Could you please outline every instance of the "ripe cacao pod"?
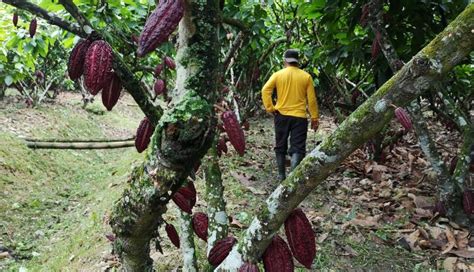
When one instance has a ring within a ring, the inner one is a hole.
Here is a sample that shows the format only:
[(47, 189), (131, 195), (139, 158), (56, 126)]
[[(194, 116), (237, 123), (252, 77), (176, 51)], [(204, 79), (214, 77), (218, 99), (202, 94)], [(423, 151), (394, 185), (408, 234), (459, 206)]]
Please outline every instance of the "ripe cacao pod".
[(84, 69), (84, 62), (87, 51), (92, 41), (88, 40), (80, 40), (75, 46), (71, 52), (68, 63), (68, 73), (71, 80), (75, 80), (79, 78), (83, 73)]
[(147, 147), (150, 141), (150, 139), (154, 131), (154, 127), (147, 117), (145, 117), (140, 123), (136, 133), (135, 144), (136, 150), (140, 153), (144, 151)]
[(175, 30), (184, 13), (184, 4), (183, 0), (175, 0), (173, 1), (161, 1), (156, 8), (148, 18), (140, 35), (139, 45), (137, 53), (138, 57), (142, 57), (157, 48), (162, 43), (166, 41), (171, 33)]
[(194, 231), (198, 237), (207, 242), (208, 232), (208, 217), (205, 213), (199, 212), (198, 212), (193, 215), (192, 222), (192, 224)]
[(18, 14), (15, 12), (13, 15), (12, 21), (14, 26), (17, 27), (18, 23)]
[(455, 171), (458, 159), (457, 155), (456, 157), (453, 157), (450, 162), (449, 167), (449, 173), (452, 175), (454, 172)]
[(220, 138), (217, 144), (217, 152), (220, 153), (227, 153), (228, 151), (226, 143), (224, 138)]
[(266, 272), (277, 272), (275, 271), (284, 272), (294, 272), (294, 267), (293, 258), (287, 244), (285, 242), (279, 235), (275, 235), (267, 248), (264, 253), (262, 258), (263, 258), (264, 267)]
[(210, 251), (208, 256), (208, 260), (210, 264), (216, 267), (217, 266), (226, 258), (232, 249), (237, 240), (234, 237), (231, 236), (224, 238), (216, 242), (212, 249)]
[(412, 127), (411, 119), (410, 118), (408, 114), (403, 108), (399, 107), (398, 106), (395, 110), (395, 115), (397, 119), (400, 123), (407, 131), (411, 129)]
[(93, 42), (92, 42), (88, 49), (85, 57), (84, 72), (84, 79), (85, 85), (91, 94), (95, 95), (103, 88), (105, 83), (109, 80), (110, 73), (112, 69), (112, 62), (113, 60), (112, 49), (108, 43), (102, 40), (98, 40)]
[(357, 99), (361, 94), (362, 93), (358, 90), (355, 90), (352, 94), (351, 101), (353, 105), (356, 105), (357, 101)]
[(35, 71), (35, 74), (34, 74), (36, 78), (36, 81), (40, 83), (44, 81), (44, 77), (45, 77), (44, 73), (40, 70)]
[(180, 243), (179, 236), (174, 226), (171, 224), (166, 223), (165, 230), (170, 240), (173, 244), (174, 245), (178, 248), (180, 248)]
[(257, 265), (252, 263), (246, 262), (239, 268), (238, 272), (259, 272), (259, 269)]
[(381, 39), (381, 35), (378, 31), (372, 43), (371, 50), (371, 60), (373, 61), (377, 58), (380, 53), (381, 49), (380, 45)]
[(222, 94), (226, 94), (229, 93), (230, 90), (229, 87), (226, 86), (222, 88), (221, 91)]
[(160, 76), (160, 75), (164, 68), (164, 65), (162, 64), (158, 64), (155, 68), (154, 72), (155, 76), (156, 77)]
[(242, 122), (242, 127), (244, 131), (249, 131), (249, 126), (250, 126), (248, 121), (246, 120)]
[(438, 201), (435, 205), (433, 209), (433, 213), (437, 213), (441, 216), (446, 216), (447, 212), (447, 210), (444, 202), (442, 201)]
[(310, 269), (313, 261), (316, 255), (316, 251), (315, 236), (311, 225), (309, 221), (302, 210), (298, 208), (293, 211), (285, 221), (285, 231), (289, 245), (294, 257), (302, 264), (307, 268)]
[(136, 35), (132, 34), (131, 37), (132, 41), (134, 44), (138, 44), (139, 42), (139, 37)]
[(122, 88), (122, 86), (120, 78), (114, 73), (113, 72), (111, 76), (109, 76), (110, 80), (104, 87), (102, 90), (102, 100), (103, 104), (106, 108), (109, 111), (113, 110), (112, 109), (117, 103), (119, 99)]
[(474, 214), (474, 192), (470, 190), (465, 190), (463, 193), (463, 206), (464, 210), (467, 215)]
[(366, 26), (369, 13), (369, 6), (368, 4), (364, 4), (362, 7), (361, 14), (361, 18), (360, 16), (359, 22), (362, 27), (364, 27)]
[(197, 199), (197, 193), (193, 182), (189, 181), (187, 185), (183, 187), (182, 187), (177, 191), (180, 193), (187, 199), (189, 200), (191, 206), (194, 207), (195, 204)]
[(160, 79), (157, 79), (154, 85), (154, 91), (157, 96), (162, 94), (165, 93), (166, 89), (166, 86), (164, 80)]
[(176, 69), (176, 65), (174, 61), (171, 57), (167, 56), (164, 58), (164, 62), (167, 67), (172, 70), (175, 70)]
[(37, 19), (35, 18), (30, 22), (29, 29), (29, 33), (31, 38), (33, 38), (36, 32), (37, 28)]
[(252, 81), (257, 81), (260, 76), (260, 71), (258, 67), (256, 67), (253, 72), (252, 77)]
[(116, 240), (116, 236), (113, 234), (105, 234), (105, 236), (110, 242), (114, 242)]
[(192, 214), (192, 208), (191, 201), (184, 196), (181, 192), (177, 191), (172, 197), (173, 202), (183, 211), (189, 214)]
[(226, 132), (228, 136), (231, 143), (239, 154), (241, 156), (243, 156), (245, 152), (245, 138), (244, 133), (240, 125), (234, 112), (230, 110), (222, 113), (222, 121)]

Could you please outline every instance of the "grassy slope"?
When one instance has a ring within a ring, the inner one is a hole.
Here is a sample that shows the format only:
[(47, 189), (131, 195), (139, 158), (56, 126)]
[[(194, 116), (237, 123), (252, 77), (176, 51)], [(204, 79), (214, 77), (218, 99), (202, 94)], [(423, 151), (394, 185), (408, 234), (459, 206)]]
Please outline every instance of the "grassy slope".
[(32, 150), (27, 148), (15, 134), (41, 138), (116, 138), (132, 135), (141, 116), (137, 108), (128, 107), (121, 103), (118, 108), (111, 112), (104, 112), (98, 101), (89, 107), (88, 111), (81, 109), (77, 103), (79, 98), (73, 98), (72, 105), (50, 105), (35, 109), (17, 109), (9, 106), (1, 111), (2, 121), (7, 119), (9, 124), (18, 123), (0, 132), (0, 185), (2, 189), (0, 197), (0, 214), (1, 244), (15, 251), (21, 262), (4, 261), (0, 263), (0, 269), (16, 270), (21, 265), (31, 270), (54, 271), (67, 267), (71, 270), (85, 269), (100, 262), (102, 252), (110, 249), (103, 233), (108, 232), (105, 215), (115, 199), (119, 196), (133, 163), (139, 162), (141, 157), (133, 148), (110, 150), (89, 151), (85, 150)]

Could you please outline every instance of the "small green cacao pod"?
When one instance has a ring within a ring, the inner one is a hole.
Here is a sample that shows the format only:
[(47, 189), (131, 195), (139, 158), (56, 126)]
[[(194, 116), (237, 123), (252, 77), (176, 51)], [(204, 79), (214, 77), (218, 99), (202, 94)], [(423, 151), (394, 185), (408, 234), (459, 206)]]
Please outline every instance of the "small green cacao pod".
[(142, 57), (151, 52), (168, 39), (171, 33), (175, 30), (184, 14), (184, 0), (172, 0), (168, 1), (161, 1), (148, 18), (140, 35), (138, 49), (137, 53), (138, 57)]
[(111, 75), (107, 77), (111, 79), (107, 82), (102, 90), (102, 100), (103, 104), (106, 108), (109, 111), (113, 110), (112, 109), (117, 103), (119, 99), (122, 88), (122, 84), (120, 79), (115, 73), (111, 73)]
[(84, 69), (84, 62), (87, 51), (92, 41), (88, 40), (80, 40), (75, 46), (71, 52), (68, 63), (68, 73), (71, 80), (75, 80), (82, 76)]
[(180, 248), (180, 243), (179, 236), (174, 226), (174, 225), (166, 223), (165, 230), (168, 236), (168, 237), (172, 243), (172, 244), (176, 246), (176, 248)]
[(105, 83), (108, 81), (108, 77), (112, 69), (112, 64), (113, 60), (112, 49), (108, 43), (102, 40), (98, 40), (93, 42), (92, 42), (88, 49), (85, 57), (84, 70), (84, 79), (85, 85), (91, 94), (95, 95), (103, 88)]
[(209, 253), (208, 258), (209, 263), (215, 267), (219, 265), (229, 254), (237, 240), (234, 237), (230, 236), (217, 241)]

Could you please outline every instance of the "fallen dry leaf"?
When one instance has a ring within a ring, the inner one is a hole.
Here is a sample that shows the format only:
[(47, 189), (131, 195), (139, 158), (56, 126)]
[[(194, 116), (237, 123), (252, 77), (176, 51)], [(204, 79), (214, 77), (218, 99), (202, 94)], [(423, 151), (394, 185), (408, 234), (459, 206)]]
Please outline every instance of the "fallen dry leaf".
[(457, 262), (457, 258), (455, 257), (449, 257), (445, 259), (443, 263), (443, 268), (447, 271), (455, 271), (455, 263)]

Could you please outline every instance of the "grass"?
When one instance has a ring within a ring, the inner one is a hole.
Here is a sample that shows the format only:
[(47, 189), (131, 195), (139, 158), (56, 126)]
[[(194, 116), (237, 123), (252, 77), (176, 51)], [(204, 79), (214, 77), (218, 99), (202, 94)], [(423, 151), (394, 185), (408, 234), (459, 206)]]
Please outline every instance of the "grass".
[[(10, 105), (0, 110), (0, 120), (16, 121), (16, 125), (0, 129), (0, 243), (14, 251), (18, 259), (0, 259), (0, 271), (19, 271), (22, 267), (30, 271), (101, 271), (107, 264), (102, 260), (109, 255), (111, 247), (104, 234), (109, 233), (108, 218), (113, 203), (120, 195), (126, 185), (127, 176), (133, 165), (142, 161), (143, 155), (137, 154), (133, 148), (113, 150), (29, 150), (16, 135), (26, 135), (39, 138), (118, 138), (131, 136), (143, 115), (137, 107), (126, 106), (127, 100), (111, 112), (106, 112), (99, 102), (89, 105), (87, 109), (81, 109), (79, 98), (74, 98), (63, 103), (44, 106), (37, 109), (24, 109), (20, 106)], [(242, 158), (238, 157), (229, 145), (231, 152), (220, 159), (226, 195), (228, 213), (244, 225), (249, 225), (253, 214), (277, 184), (272, 148), (272, 122), (264, 119), (251, 123), (252, 130), (247, 133), (248, 153)], [(380, 243), (380, 239), (384, 240), (396, 226), (386, 225), (373, 233), (364, 232), (362, 242), (341, 230), (329, 228), (328, 238), (319, 245), (314, 265), (317, 271), (429, 271), (423, 264), (424, 259), (397, 246)], [(303, 203), (305, 209), (328, 212), (325, 222), (345, 222), (353, 218), (362, 207), (355, 205), (346, 213), (331, 214), (330, 207), (334, 201), (331, 190), (321, 185)], [(172, 247), (167, 240), (164, 231), (160, 229), (165, 255), (152, 252), (157, 271), (168, 271), (178, 267), (181, 261), (180, 252)], [(206, 211), (203, 201), (204, 185), (201, 174), (196, 182), (199, 198), (195, 211)], [(204, 254), (205, 243), (196, 238), (197, 255), (202, 268), (206, 262)], [(171, 204), (165, 218), (176, 224), (176, 207)], [(233, 227), (229, 231), (238, 238), (245, 229)], [(248, 184), (238, 180), (231, 171), (249, 178)], [(314, 225), (319, 232), (327, 232), (328, 226)], [(321, 135), (310, 135), (309, 140), (319, 139)], [(349, 249), (353, 251), (353, 255), (342, 254)], [(305, 271), (300, 266), (295, 271)], [(249, 190), (249, 185), (257, 190)]]
[[(110, 249), (104, 234), (109, 231), (105, 216), (121, 193), (132, 165), (141, 161), (142, 156), (132, 148), (116, 150), (32, 150), (27, 148), (17, 136), (7, 131), (1, 131), (0, 136), (0, 184), (2, 188), (0, 200), (0, 214), (1, 244), (14, 251), (19, 261), (9, 259), (0, 263), (0, 270), (17, 271), (22, 266), (32, 271), (58, 271), (66, 267), (72, 270), (80, 270), (100, 262), (101, 256)], [(30, 127), (30, 137), (45, 138), (98, 138), (119, 137), (123, 134), (132, 135), (141, 115), (137, 110), (131, 113), (123, 106), (111, 112), (105, 112), (96, 102), (90, 108), (94, 109), (95, 115), (90, 110), (83, 110), (76, 106), (67, 106), (55, 105), (32, 110), (17, 110), (10, 107), (2, 112), (7, 118), (25, 120), (24, 126)], [(33, 122), (26, 123), (26, 116), (35, 116)]]

